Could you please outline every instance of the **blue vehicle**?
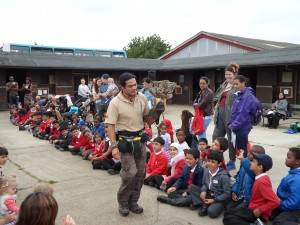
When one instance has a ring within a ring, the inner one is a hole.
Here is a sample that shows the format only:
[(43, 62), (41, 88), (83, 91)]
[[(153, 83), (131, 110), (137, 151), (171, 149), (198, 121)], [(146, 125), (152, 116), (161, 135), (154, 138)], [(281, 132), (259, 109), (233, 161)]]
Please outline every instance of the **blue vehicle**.
[(127, 58), (126, 52), (123, 50), (113, 50), (91, 49), (80, 48), (60, 47), (48, 46), (32, 45), (16, 44), (10, 43), (12, 44), (4, 44), (3, 47), (3, 51), (6, 52), (16, 52), (26, 54), (40, 54), (61, 55), (66, 55), (85, 56), (100, 57), (104, 57), (113, 58), (111, 57), (120, 58)]

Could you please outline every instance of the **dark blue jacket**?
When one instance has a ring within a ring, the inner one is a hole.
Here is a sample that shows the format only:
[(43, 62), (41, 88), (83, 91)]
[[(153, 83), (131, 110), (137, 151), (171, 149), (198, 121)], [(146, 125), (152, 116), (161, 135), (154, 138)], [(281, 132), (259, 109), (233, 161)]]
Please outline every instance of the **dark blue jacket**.
[(93, 136), (96, 132), (99, 133), (103, 138), (107, 137), (105, 135), (105, 125), (102, 121), (98, 126), (93, 127), (92, 132)]
[(250, 87), (246, 87), (243, 91), (239, 92), (232, 105), (231, 110), (231, 116), (229, 121), (228, 124), (230, 124), (233, 131), (247, 130), (252, 128), (252, 116), (256, 114), (257, 106), (257, 102), (254, 93), (253, 89)]
[(280, 206), (279, 208), (284, 211), (287, 211), (300, 210), (300, 194), (299, 196), (300, 190), (300, 170), (299, 168), (297, 169), (293, 169), (289, 170), (289, 174), (281, 180), (281, 182), (278, 187), (277, 192), (277, 194), (281, 201)]
[[(246, 169), (242, 166), (241, 166), (238, 172), (236, 177), (236, 181), (232, 187), (232, 192), (233, 192), (239, 197), (242, 195), (244, 195), (245, 199), (245, 201), (249, 203), (251, 198), (252, 192), (252, 188), (254, 183), (254, 179), (247, 174)], [(244, 167), (246, 163), (249, 166), (250, 161), (247, 157), (243, 162), (244, 162)], [(249, 169), (250, 171), (250, 166)]]
[[(188, 192), (187, 185), (190, 175), (191, 168), (186, 165), (185, 165), (181, 174), (177, 180), (172, 186), (172, 187), (176, 187), (177, 190), (182, 189)], [(197, 165), (194, 171), (192, 180), (192, 184), (193, 184), (197, 186), (202, 187), (202, 181), (204, 169), (199, 165)]]

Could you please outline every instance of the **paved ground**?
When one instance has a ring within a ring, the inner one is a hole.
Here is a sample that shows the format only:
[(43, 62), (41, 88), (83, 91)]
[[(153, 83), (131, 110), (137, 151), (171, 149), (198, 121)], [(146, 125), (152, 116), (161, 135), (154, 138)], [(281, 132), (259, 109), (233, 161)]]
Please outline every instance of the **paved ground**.
[[(0, 144), (6, 147), (9, 151), (9, 160), (3, 171), (7, 174), (16, 174), (18, 178), (20, 191), (18, 193), (18, 205), (31, 192), (35, 184), (41, 181), (46, 181), (53, 184), (55, 191), (54, 195), (58, 202), (59, 206), (59, 214), (57, 218), (57, 224), (61, 224), (63, 215), (70, 214), (75, 218), (77, 225), (125, 224), (163, 224), (161, 225), (198, 224), (202, 225), (209, 224), (222, 224), (222, 216), (216, 219), (202, 218), (198, 217), (197, 212), (185, 208), (173, 207), (156, 202), (156, 197), (164, 192), (145, 186), (143, 187), (139, 203), (146, 209), (142, 215), (131, 214), (126, 218), (119, 216), (117, 209), (116, 193), (120, 184), (120, 180), (119, 176), (110, 176), (104, 171), (93, 171), (89, 162), (83, 160), (77, 156), (73, 156), (68, 152), (62, 152), (58, 151), (51, 145), (45, 141), (33, 138), (28, 132), (22, 131), (18, 131), (17, 127), (12, 126), (8, 119), (8, 112), (0, 112)], [(299, 145), (299, 134), (292, 135), (283, 133), (288, 127), (293, 120), (283, 121), (277, 130), (272, 130), (262, 127), (255, 127), (250, 134), (250, 141), (254, 144), (259, 144), (265, 147), (267, 153), (271, 155), (274, 161), (274, 167), (269, 173), (275, 191), (282, 177), (286, 175), (288, 170), (284, 163), (288, 147)], [(181, 111), (185, 109), (192, 111), (192, 107), (179, 105), (167, 106), (165, 117), (174, 122), (174, 129), (179, 128), (181, 124), (180, 117)], [(213, 125), (210, 125), (207, 133), (209, 142), (211, 142), (211, 136), (213, 129)], [(228, 159), (227, 153), (225, 158)]]

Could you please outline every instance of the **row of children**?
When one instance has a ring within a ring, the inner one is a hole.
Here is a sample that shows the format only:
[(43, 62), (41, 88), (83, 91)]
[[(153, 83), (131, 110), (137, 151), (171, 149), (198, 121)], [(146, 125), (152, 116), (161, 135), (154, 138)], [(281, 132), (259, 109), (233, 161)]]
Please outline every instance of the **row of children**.
[[(7, 161), (8, 153), (7, 149), (3, 147), (0, 147), (0, 169), (1, 173), (0, 178), (0, 225), (31, 225), (38, 224), (42, 225), (47, 224), (54, 224), (58, 211), (58, 207), (57, 203), (55, 199), (52, 195), (53, 194), (53, 190), (52, 186), (47, 183), (40, 183), (35, 186), (32, 194), (28, 195), (22, 203), (20, 207), (16, 204), (16, 195), (18, 188), (17, 179), (15, 175), (4, 175), (2, 170)], [(74, 219), (68, 215), (63, 219), (63, 225), (76, 225)]]
[[(175, 206), (188, 206), (192, 209), (198, 209), (199, 216), (208, 216), (212, 218), (217, 218), (225, 208), (223, 224), (251, 224), (253, 223), (262, 224), (270, 219), (274, 220), (273, 224), (277, 225), (292, 224), (297, 225), (300, 217), (300, 199), (299, 195), (300, 187), (300, 148), (295, 147), (289, 149), (285, 163), (290, 168), (289, 175), (283, 178), (277, 189), (277, 197), (273, 190), (272, 184), (266, 172), (272, 168), (273, 164), (272, 159), (269, 155), (265, 154), (265, 149), (261, 146), (257, 145), (251, 146), (245, 159), (243, 149), (237, 158), (241, 161), (241, 166), (236, 176), (235, 182), (231, 187), (229, 173), (223, 168), (224, 161), (222, 151), (224, 150), (215, 151), (213, 146), (221, 143), (216, 139), (210, 150), (203, 150), (202, 154), (198, 149), (189, 149), (186, 156), (186, 165), (180, 163), (171, 170), (174, 171), (172, 178), (164, 180), (165, 186), (161, 181), (161, 177), (165, 179), (166, 172), (165, 168), (160, 170), (160, 174), (155, 174), (166, 160), (162, 156), (160, 162), (157, 156), (161, 152), (156, 150), (156, 142), (163, 143), (160, 139), (154, 139), (154, 149), (157, 154), (150, 156), (157, 159), (154, 163), (150, 160), (147, 166), (145, 183), (154, 186), (159, 187), (167, 192), (168, 196), (161, 195), (156, 199), (160, 202), (169, 204)], [(209, 152), (206, 156), (206, 166), (202, 162), (204, 151)], [(203, 140), (199, 142), (197, 146), (206, 145)], [(179, 167), (183, 169), (179, 172)]]

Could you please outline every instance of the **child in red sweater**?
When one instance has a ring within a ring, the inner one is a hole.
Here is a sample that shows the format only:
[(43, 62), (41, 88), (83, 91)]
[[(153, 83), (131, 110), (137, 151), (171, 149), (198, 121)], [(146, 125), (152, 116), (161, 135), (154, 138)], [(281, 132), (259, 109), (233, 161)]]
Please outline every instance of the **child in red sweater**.
[(259, 154), (253, 153), (253, 158), (250, 169), (256, 174), (254, 185), (252, 191), (252, 196), (248, 208), (239, 208), (229, 209), (225, 212), (223, 220), (223, 225), (240, 225), (254, 223), (256, 220), (260, 222), (262, 221), (264, 222), (268, 220), (273, 210), (279, 206), (280, 202), (278, 198), (272, 188), (272, 184), (269, 177), (265, 172), (271, 169), (273, 164), (271, 157), (266, 154)]
[(146, 176), (144, 180), (144, 185), (149, 185), (153, 187), (155, 186), (155, 176), (158, 175), (168, 175), (168, 160), (166, 156), (163, 152), (163, 148), (165, 143), (164, 139), (161, 137), (156, 137), (153, 141), (153, 147), (154, 153), (152, 153), (146, 167)]
[(72, 144), (68, 146), (69, 150), (70, 150), (72, 155), (78, 155), (78, 154), (80, 151), (80, 147), (86, 146), (87, 142), (86, 138), (84, 138), (83, 133), (79, 131), (81, 130), (75, 125), (73, 127), (72, 125), (71, 131), (73, 135), (72, 140)]
[(42, 121), (39, 126), (38, 132), (36, 133), (35, 137), (39, 137), (40, 139), (44, 139), (45, 136), (47, 132), (46, 130), (48, 126), (49, 128), (51, 124), (51, 121), (49, 119), (50, 115), (49, 112), (45, 112), (47, 113), (44, 113), (42, 117)]
[(95, 148), (95, 142), (94, 137), (91, 131), (86, 131), (82, 133), (87, 140), (87, 143), (80, 151), (81, 156), (82, 154), (83, 160), (87, 160), (89, 155), (94, 152)]

